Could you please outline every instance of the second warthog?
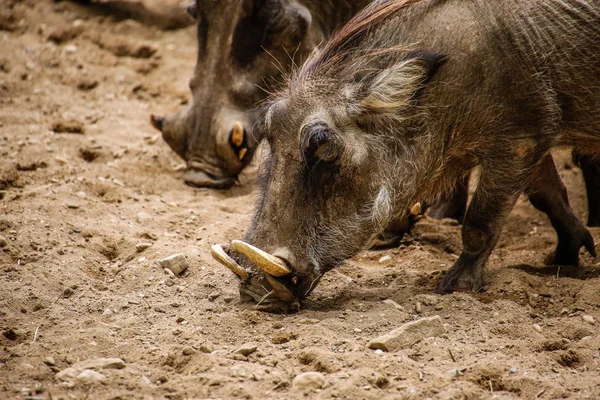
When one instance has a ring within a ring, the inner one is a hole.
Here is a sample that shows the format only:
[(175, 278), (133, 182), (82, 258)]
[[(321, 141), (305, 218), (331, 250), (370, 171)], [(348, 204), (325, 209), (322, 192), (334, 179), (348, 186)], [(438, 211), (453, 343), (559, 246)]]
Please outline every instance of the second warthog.
[(188, 163), (184, 179), (187, 184), (197, 187), (228, 188), (234, 184), (238, 175), (251, 160), (257, 144), (257, 134), (252, 130), (258, 115), (251, 110), (267, 96), (267, 91), (278, 89), (285, 73), (289, 73), (293, 65), (303, 63), (314, 48), (328, 39), (335, 27), (347, 21), (370, 1), (366, 0), (197, 0), (188, 7), (188, 12), (197, 19), (197, 62), (190, 84), (193, 99), (190, 105), (176, 113), (165, 117), (151, 115), (152, 125), (161, 131), (165, 140), (174, 151)]
[[(459, 258), (439, 284), (436, 292), (445, 293), (458, 289), (479, 290), (483, 285), (483, 269), (497, 242), (506, 219), (521, 193), (528, 190), (550, 205), (558, 197), (545, 183), (547, 172), (556, 174), (549, 150), (556, 146), (571, 146), (583, 153), (600, 153), (600, 19), (598, 3), (573, 0), (499, 0), (492, 2), (484, 0), (378, 0), (346, 25), (319, 53), (310, 58), (265, 110), (262, 127), (271, 153), (265, 164), (256, 215), (244, 241), (232, 241), (232, 258), (215, 248), (217, 257), (242, 277), (241, 291), (271, 310), (297, 309), (300, 300), (311, 292), (323, 274), (369, 245), (390, 222), (403, 218), (414, 203), (432, 200), (441, 192), (449, 192), (458, 178), (477, 165), (481, 172), (479, 183), (465, 217), (462, 234), (464, 248)], [(595, 256), (594, 246), (588, 239), (564, 246), (569, 258), (577, 258), (580, 245)], [(578, 236), (579, 225), (556, 226), (564, 239)]]

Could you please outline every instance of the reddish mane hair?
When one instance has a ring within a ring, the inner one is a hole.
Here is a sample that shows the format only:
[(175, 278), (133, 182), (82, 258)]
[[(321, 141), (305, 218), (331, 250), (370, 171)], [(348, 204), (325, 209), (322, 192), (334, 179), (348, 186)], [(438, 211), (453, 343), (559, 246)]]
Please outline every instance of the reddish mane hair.
[(421, 2), (423, 0), (376, 0), (351, 19), (351, 20), (332, 36), (323, 49), (313, 60), (309, 60), (306, 70), (312, 71), (319, 66), (330, 65), (334, 65), (345, 56), (344, 52), (352, 47), (360, 41), (372, 29), (383, 23), (398, 11), (413, 4)]

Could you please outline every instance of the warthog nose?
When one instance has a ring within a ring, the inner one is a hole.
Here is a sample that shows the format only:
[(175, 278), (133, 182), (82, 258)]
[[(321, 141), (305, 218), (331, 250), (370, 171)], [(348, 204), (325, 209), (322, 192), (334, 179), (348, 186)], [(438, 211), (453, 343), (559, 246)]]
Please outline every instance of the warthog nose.
[(155, 114), (151, 114), (150, 117), (150, 122), (153, 127), (158, 130), (162, 132), (163, 127), (164, 117), (158, 116), (153, 115)]

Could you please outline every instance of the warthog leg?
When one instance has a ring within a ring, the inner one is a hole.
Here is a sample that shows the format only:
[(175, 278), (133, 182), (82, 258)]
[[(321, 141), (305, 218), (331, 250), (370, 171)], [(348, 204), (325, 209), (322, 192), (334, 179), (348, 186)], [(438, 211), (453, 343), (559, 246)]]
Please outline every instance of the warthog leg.
[(579, 257), (579, 250), (583, 245), (592, 256), (596, 257), (593, 238), (580, 220), (574, 214), (570, 207), (566, 189), (559, 175), (551, 155), (547, 155), (540, 166), (537, 178), (528, 191), (529, 199), (534, 207), (547, 214), (558, 236), (558, 245), (549, 264), (568, 265), (578, 265)]
[(499, 237), (503, 223), (513, 207), (520, 193), (517, 185), (529, 182), (526, 186), (531, 201), (536, 207), (548, 215), (559, 237), (559, 243), (555, 253), (553, 262), (560, 264), (568, 264), (577, 265), (579, 248), (585, 246), (592, 256), (596, 256), (592, 237), (587, 230), (570, 209), (565, 189), (556, 170), (552, 156), (548, 153), (538, 167), (518, 168), (518, 163), (507, 170), (482, 169), (480, 182), (466, 215), (462, 231), (464, 249), (458, 260), (436, 288), (436, 293), (449, 293), (457, 289), (467, 289), (478, 292), (483, 286), (483, 272), (485, 264)]
[(587, 225), (591, 227), (600, 227), (600, 158), (585, 154), (581, 154), (575, 150), (573, 152), (573, 160), (582, 170), (586, 186), (588, 203), (588, 218)]

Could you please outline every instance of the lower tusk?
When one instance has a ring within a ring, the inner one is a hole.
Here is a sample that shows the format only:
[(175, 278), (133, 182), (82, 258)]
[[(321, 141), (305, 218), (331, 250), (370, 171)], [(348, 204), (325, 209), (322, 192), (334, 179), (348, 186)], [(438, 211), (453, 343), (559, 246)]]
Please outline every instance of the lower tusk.
[(243, 159), (247, 153), (248, 149), (246, 148), (241, 148), (238, 154), (238, 158), (240, 161), (243, 160)]
[(286, 286), (281, 283), (274, 277), (268, 274), (264, 274), (267, 280), (273, 289), (275, 296), (286, 303), (290, 303), (296, 300), (294, 295)]
[(242, 146), (244, 139), (244, 129), (240, 122), (235, 122), (232, 130), (231, 137), (231, 141), (235, 146), (240, 147)]
[(410, 211), (410, 215), (411, 214), (414, 216), (421, 216), (422, 214), (422, 207), (421, 203), (415, 203), (412, 207)]
[(211, 254), (214, 259), (232, 271), (237, 275), (243, 280), (245, 281), (249, 279), (249, 276), (246, 270), (240, 266), (230, 257), (227, 254), (220, 245), (216, 244), (211, 247)]
[(282, 260), (268, 253), (242, 241), (234, 240), (231, 243), (232, 248), (236, 251), (244, 255), (252, 262), (263, 271), (276, 277), (283, 277), (291, 274), (291, 272)]

